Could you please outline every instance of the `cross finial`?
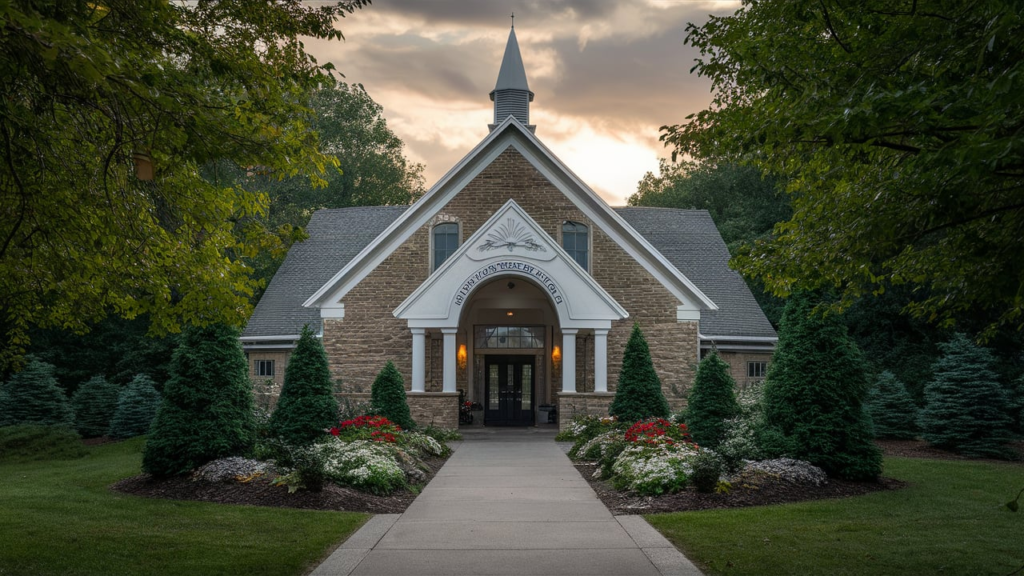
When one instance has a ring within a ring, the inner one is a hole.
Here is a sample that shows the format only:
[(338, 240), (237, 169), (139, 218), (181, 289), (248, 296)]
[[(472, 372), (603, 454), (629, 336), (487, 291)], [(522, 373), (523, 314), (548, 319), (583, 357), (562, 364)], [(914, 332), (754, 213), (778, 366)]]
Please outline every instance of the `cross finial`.
[(514, 11), (511, 15), (512, 23), (512, 28), (514, 28)]

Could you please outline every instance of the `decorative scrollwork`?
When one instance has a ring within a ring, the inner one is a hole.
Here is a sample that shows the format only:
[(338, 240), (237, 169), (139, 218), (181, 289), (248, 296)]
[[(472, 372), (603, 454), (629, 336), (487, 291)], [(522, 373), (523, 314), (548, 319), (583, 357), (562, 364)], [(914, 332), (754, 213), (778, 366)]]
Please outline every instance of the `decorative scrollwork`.
[(488, 233), (486, 241), (477, 249), (481, 251), (488, 251), (503, 248), (507, 248), (510, 253), (516, 248), (523, 248), (532, 252), (547, 252), (546, 248), (537, 242), (530, 231), (522, 223), (516, 222), (513, 218), (508, 218), (505, 223), (501, 224), (497, 229)]

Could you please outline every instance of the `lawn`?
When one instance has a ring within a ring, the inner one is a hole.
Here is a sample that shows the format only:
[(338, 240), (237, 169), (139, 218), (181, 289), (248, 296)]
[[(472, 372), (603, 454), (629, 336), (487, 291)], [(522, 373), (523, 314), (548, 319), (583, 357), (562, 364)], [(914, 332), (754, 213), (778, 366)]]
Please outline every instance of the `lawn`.
[(885, 474), (909, 483), (905, 489), (846, 499), (741, 509), (651, 515), (646, 518), (709, 575), (937, 575), (1008, 575), (1024, 565), (1024, 512), (1011, 513), (1003, 506), (1024, 487), (1024, 465), (898, 458), (885, 459)]
[(146, 499), (114, 493), (106, 488), (115, 481), (139, 473), (143, 440), (136, 440), (90, 448), (85, 458), (0, 465), (3, 482), (0, 500), (0, 575), (59, 575), (290, 574), (302, 574), (322, 559), (331, 547), (359, 528), (368, 516), (359, 513), (325, 512)]

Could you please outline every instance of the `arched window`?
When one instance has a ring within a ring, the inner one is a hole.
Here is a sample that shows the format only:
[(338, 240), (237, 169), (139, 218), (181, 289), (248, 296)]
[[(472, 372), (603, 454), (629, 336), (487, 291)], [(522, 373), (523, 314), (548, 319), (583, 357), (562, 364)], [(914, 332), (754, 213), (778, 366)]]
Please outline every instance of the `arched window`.
[(562, 246), (569, 255), (585, 270), (589, 271), (588, 262), (589, 245), (588, 230), (587, 226), (578, 222), (564, 221), (562, 228)]
[(459, 245), (459, 232), (457, 223), (444, 223), (435, 226), (432, 231), (433, 239), (433, 269), (435, 270), (441, 266), (445, 260), (457, 250)]

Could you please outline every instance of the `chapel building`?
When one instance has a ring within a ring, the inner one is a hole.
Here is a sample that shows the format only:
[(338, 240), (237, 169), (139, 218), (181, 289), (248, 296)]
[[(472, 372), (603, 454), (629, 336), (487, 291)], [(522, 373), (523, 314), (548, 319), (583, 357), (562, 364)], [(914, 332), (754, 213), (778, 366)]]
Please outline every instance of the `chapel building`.
[(310, 238), (293, 246), (256, 308), (242, 336), (254, 380), (272, 380), (280, 387), (289, 355), (305, 324), (320, 334), (341, 396), (356, 401), (368, 400), (372, 382), (388, 360), (403, 374), (412, 415), (419, 424), (457, 428), (459, 402), (479, 403), (476, 422), (488, 425), (535, 425), (557, 420), (562, 426), (579, 413), (605, 414), (614, 394), (625, 345), (635, 322), (643, 330), (665, 395), (674, 410), (683, 406), (701, 355), (714, 348), (730, 365), (739, 387), (762, 379), (778, 337), (740, 276), (728, 267), (729, 252), (707, 211), (609, 206), (539, 141), (529, 120), (531, 93), (513, 27), (493, 92), (494, 118), (488, 135), (413, 205), (319, 210), (306, 227)]

